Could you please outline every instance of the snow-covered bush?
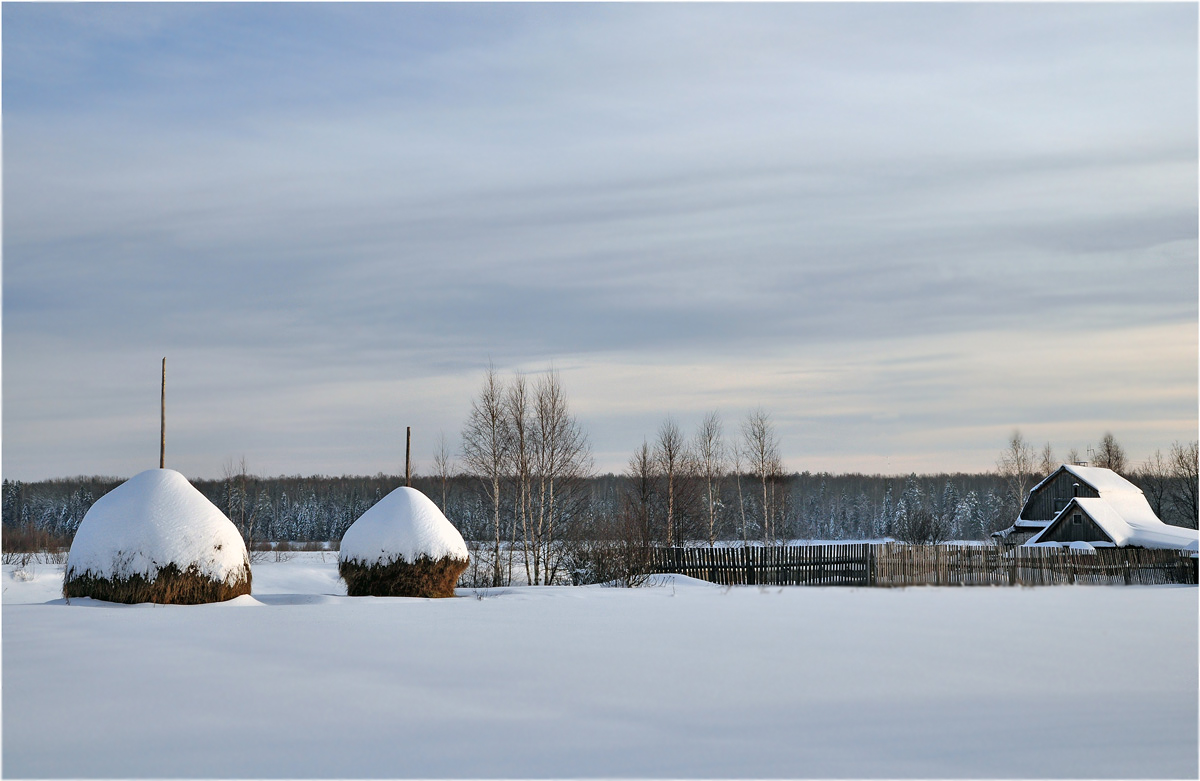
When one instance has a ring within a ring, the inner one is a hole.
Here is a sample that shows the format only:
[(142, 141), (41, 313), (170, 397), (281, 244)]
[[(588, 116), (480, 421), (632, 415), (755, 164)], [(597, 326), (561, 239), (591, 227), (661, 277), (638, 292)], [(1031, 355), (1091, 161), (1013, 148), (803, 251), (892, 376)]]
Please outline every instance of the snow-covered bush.
[(341, 541), (339, 556), (339, 574), (346, 581), (349, 596), (452, 597), (458, 579), (468, 566), (469, 556), (467, 547), (461, 535), (430, 499), (414, 488), (400, 487), (390, 493), (364, 513), (346, 532)]
[(68, 555), (62, 592), (66, 598), (89, 597), (113, 602), (191, 604), (223, 601), (251, 592), (251, 575), (248, 552), (234, 524), (177, 471), (156, 468), (140, 473), (97, 500), (81, 521)]
[(567, 538), (563, 543), (564, 567), (570, 574), (573, 585), (586, 585), (598, 583), (607, 583), (625, 587), (638, 587), (646, 581), (653, 547), (644, 522), (634, 513), (623, 513), (614, 518), (597, 521), (582, 534)]
[(904, 505), (897, 514), (895, 533), (897, 539), (906, 543), (920, 545), (932, 545), (950, 539), (949, 521), (925, 507), (917, 505)]

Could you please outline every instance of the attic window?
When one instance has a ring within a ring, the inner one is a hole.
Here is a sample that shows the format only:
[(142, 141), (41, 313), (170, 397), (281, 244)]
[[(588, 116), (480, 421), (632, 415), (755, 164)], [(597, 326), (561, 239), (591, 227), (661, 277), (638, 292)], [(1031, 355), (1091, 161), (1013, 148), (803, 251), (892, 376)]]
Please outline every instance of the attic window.
[(1082, 522), (1082, 518), (1081, 514), (1074, 514), (1072, 517), (1072, 526), (1080, 526)]

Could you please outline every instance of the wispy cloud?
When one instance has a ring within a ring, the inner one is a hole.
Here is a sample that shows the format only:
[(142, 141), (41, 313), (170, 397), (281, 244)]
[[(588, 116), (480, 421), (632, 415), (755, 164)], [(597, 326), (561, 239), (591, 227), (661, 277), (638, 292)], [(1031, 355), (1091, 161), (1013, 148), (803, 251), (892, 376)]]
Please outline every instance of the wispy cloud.
[[(658, 393), (639, 393), (635, 370), (622, 383), (594, 385), (588, 366), (637, 366), (646, 375), (706, 369), (690, 406), (772, 403), (780, 419), (830, 433), (817, 441), (784, 436), (794, 462), (882, 469), (870, 430), (954, 430), (916, 455), (893, 451), (894, 468), (986, 468), (997, 424), (971, 406), (953, 420), (945, 399), (918, 393), (900, 423), (878, 424), (896, 391), (855, 369), (857, 413), (835, 403), (848, 391), (837, 384), (817, 405), (796, 393), (773, 394), (763, 369), (745, 374), (741, 360), (847, 377), (842, 355), (909, 361), (915, 383), (958, 372), (957, 394), (984, 395), (996, 380), (970, 372), (978, 344), (1008, 341), (1024, 350), (1040, 349), (1032, 331), (1072, 352), (1062, 376), (1036, 389), (1028, 385), (1009, 423), (1037, 425), (1034, 438), (1077, 437), (1064, 410), (1077, 401), (1087, 367), (1111, 364), (1111, 341), (1161, 333), (1166, 339), (1141, 373), (1123, 372), (1122, 391), (1088, 407), (1091, 419), (1121, 422), (1127, 441), (1194, 436), (1197, 314), (1196, 8), (1180, 5), (5, 5), (4, 12), (4, 265), (5, 473), (132, 472), (122, 430), (134, 408), (119, 400), (138, 393), (158, 354), (179, 355), (180, 379), (199, 391), (177, 412), (208, 432), (191, 444), (195, 474), (213, 474), (227, 455), (244, 452), (280, 471), (376, 471), (391, 445), (385, 436), (356, 448), (391, 397), (410, 419), (455, 431), (481, 368), (490, 357), (505, 368), (556, 362), (579, 367), (589, 387), (606, 387), (619, 414), (601, 414), (606, 467), (674, 406)], [(1162, 398), (1156, 376), (1191, 369), (1190, 398)], [(740, 374), (762, 379), (723, 396), (715, 377)]]

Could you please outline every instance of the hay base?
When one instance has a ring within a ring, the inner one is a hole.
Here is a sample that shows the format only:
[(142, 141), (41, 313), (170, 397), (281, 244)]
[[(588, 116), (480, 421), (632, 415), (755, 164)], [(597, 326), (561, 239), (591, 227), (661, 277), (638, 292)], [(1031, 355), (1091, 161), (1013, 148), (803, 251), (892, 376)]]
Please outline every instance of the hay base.
[(182, 571), (173, 563), (159, 570), (153, 580), (137, 574), (128, 578), (102, 578), (93, 576), (90, 571), (77, 575), (70, 573), (64, 581), (63, 594), (66, 599), (89, 597), (93, 599), (127, 604), (146, 603), (193, 605), (225, 601), (251, 593), (251, 572), (248, 564), (241, 573), (230, 581), (219, 581), (199, 573), (195, 564)]
[(448, 557), (434, 560), (422, 555), (414, 564), (400, 560), (389, 564), (364, 565), (350, 561), (339, 561), (339, 574), (346, 583), (348, 596), (412, 597), (439, 598), (453, 597), (455, 584), (468, 565), (468, 560)]

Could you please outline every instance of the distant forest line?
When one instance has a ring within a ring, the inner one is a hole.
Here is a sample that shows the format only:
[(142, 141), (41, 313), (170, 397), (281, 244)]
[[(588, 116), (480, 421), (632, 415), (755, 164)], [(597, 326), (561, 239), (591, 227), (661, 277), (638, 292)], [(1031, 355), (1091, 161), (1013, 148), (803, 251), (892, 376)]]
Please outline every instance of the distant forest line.
[[(903, 536), (901, 527), (916, 508), (924, 509), (942, 524), (944, 539), (981, 540), (1012, 523), (1018, 510), (1009, 496), (1009, 479), (995, 473), (892, 476), (803, 472), (777, 476), (767, 486), (771, 529), (764, 530), (761, 484), (749, 473), (739, 475), (725, 474), (716, 483), (711, 539), (752, 541), (873, 539)], [(233, 520), (247, 540), (339, 540), (351, 523), (405, 479), (397, 475), (355, 476), (266, 477), (238, 474), (224, 478), (192, 481), (196, 488)], [(577, 479), (560, 489), (569, 500), (563, 502), (556, 539), (591, 538), (607, 536), (621, 517), (635, 514), (643, 518), (650, 541), (665, 542), (666, 492), (660, 484), (643, 493), (634, 476), (607, 474)], [(3, 523), (5, 536), (18, 529), (35, 530), (68, 545), (85, 513), (95, 501), (124, 481), (120, 478), (95, 476), (54, 479), (32, 482), (3, 480)], [(486, 486), (477, 476), (416, 476), (410, 482), (435, 502), (468, 540), (483, 541), (494, 537), (494, 509)], [(693, 542), (710, 540), (707, 487), (696, 478), (686, 478), (673, 487), (675, 538)], [(1128, 477), (1144, 490), (1164, 522), (1195, 528), (1195, 518), (1171, 498), (1173, 486), (1144, 485), (1135, 474)], [(518, 485), (502, 487), (500, 513), (504, 540), (520, 540), (523, 532), (517, 526)], [(1029, 486), (1045, 476), (1031, 475)]]

